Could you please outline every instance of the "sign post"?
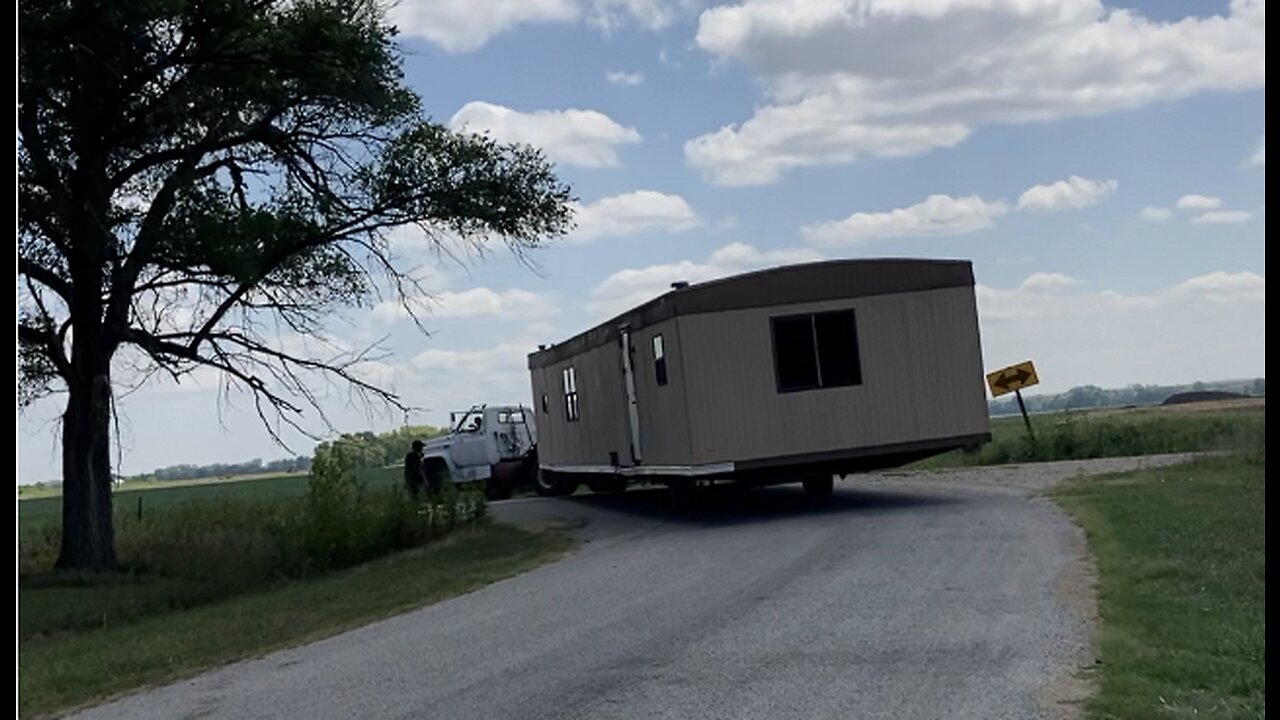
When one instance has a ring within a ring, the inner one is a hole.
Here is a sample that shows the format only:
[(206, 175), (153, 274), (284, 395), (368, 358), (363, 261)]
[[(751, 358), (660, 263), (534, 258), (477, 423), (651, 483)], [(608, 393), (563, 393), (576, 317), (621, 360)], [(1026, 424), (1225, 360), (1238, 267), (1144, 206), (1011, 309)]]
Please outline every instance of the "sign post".
[(1014, 392), (1029, 435), (1034, 442), (1035, 437), (1020, 389), (1038, 384), (1038, 377), (1034, 366), (1031, 360), (987, 374), (986, 378), (993, 397), (998, 397), (1010, 392)]

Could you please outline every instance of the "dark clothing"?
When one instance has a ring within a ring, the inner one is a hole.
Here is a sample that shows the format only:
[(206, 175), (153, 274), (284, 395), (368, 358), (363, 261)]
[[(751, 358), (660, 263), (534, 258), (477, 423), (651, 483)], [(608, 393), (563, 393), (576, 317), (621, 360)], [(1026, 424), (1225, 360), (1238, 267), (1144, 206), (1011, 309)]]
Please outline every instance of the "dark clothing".
[(416, 451), (412, 451), (406, 455), (404, 462), (404, 482), (407, 489), (416, 496), (427, 484), (427, 478), (421, 454)]

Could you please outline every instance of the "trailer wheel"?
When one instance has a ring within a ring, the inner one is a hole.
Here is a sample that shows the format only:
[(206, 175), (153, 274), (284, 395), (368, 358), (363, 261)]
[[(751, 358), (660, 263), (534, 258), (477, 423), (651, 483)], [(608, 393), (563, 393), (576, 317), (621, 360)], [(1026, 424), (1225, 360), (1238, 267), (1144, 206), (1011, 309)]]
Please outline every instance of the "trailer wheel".
[(539, 495), (547, 497), (570, 495), (577, 489), (577, 483), (567, 480), (558, 473), (550, 471), (539, 469), (535, 475), (534, 486), (535, 492)]
[(811, 498), (822, 499), (828, 498), (833, 494), (834, 484), (834, 477), (830, 475), (825, 476), (808, 478), (803, 480), (803, 485), (805, 493)]
[(698, 497), (698, 490), (695, 482), (687, 480), (675, 480), (667, 483), (672, 507), (679, 512), (686, 512), (695, 509)]
[(613, 493), (625, 491), (628, 485), (626, 478), (605, 478), (592, 480), (587, 483), (590, 490), (594, 493)]

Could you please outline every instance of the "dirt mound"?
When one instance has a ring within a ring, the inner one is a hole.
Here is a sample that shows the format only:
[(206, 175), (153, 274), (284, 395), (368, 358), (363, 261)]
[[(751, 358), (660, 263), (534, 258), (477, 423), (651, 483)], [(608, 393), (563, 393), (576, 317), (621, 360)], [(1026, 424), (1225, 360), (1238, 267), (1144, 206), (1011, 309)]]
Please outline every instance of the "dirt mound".
[(1251, 396), (1238, 393), (1223, 391), (1193, 391), (1174, 394), (1160, 404), (1166, 406), (1193, 403), (1232, 400), (1245, 399)]

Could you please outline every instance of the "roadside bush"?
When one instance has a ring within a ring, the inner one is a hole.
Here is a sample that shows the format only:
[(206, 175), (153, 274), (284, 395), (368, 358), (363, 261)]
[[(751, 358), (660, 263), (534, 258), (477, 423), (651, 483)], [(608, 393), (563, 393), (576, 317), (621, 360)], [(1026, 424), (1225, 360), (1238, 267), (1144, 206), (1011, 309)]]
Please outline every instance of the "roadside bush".
[(302, 568), (290, 568), (291, 574), (319, 571), (356, 564), (396, 550), (419, 545), (446, 534), (462, 525), (473, 525), (487, 519), (487, 506), (482, 495), (476, 492), (461, 492), (448, 482), (439, 494), (415, 499), (399, 487), (371, 494), (366, 483), (357, 473), (357, 464), (349, 460), (338, 447), (330, 452), (317, 456), (312, 468), (310, 485), (303, 512), (283, 528), (285, 545), (295, 538), (301, 542)]

